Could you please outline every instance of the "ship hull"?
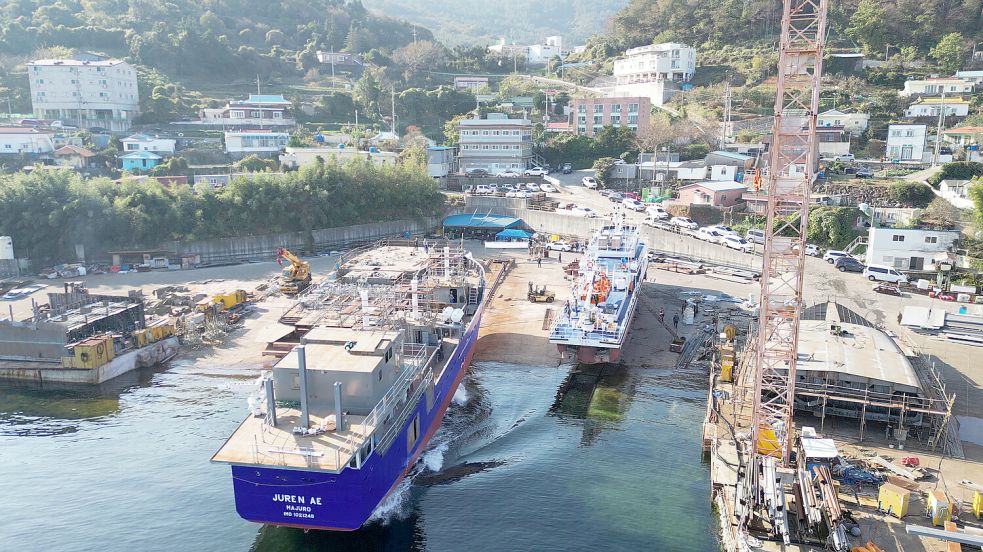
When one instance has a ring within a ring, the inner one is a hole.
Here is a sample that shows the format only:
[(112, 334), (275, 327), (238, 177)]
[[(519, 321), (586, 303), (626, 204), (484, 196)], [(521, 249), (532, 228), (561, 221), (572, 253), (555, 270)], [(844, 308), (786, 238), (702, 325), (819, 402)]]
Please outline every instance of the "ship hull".
[[(435, 384), (433, 406), (428, 410), (426, 397), (422, 396), (398, 435), (384, 453), (378, 449), (368, 456), (359, 470), (348, 466), (339, 473), (240, 465), (232, 465), (236, 510), (241, 517), (252, 522), (319, 530), (349, 531), (359, 529), (369, 519), (376, 508), (396, 487), (413, 466), (441, 424), (444, 415), (469, 366), (474, 350), (483, 309), (483, 304), (475, 314), (460, 343), (449, 359)], [(419, 415), (421, 436), (411, 447), (408, 436), (414, 420)]]

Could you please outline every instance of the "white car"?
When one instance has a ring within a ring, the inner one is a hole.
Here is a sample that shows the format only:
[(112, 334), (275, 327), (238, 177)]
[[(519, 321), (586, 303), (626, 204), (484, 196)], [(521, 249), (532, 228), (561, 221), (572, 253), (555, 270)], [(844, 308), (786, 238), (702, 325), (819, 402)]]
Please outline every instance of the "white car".
[(593, 177), (583, 177), (582, 182), (583, 186), (589, 189), (598, 189), (598, 184), (597, 180)]
[(721, 243), (724, 234), (711, 227), (703, 227), (698, 230), (695, 236), (699, 239), (712, 243)]
[(645, 205), (641, 202), (635, 199), (631, 198), (626, 198), (622, 201), (622, 205), (627, 208), (633, 210), (637, 212), (641, 212), (645, 211)]
[(665, 209), (660, 206), (649, 206), (646, 210), (648, 217), (654, 220), (667, 220), (671, 218), (671, 216)]
[(549, 193), (553, 193), (557, 191), (557, 189), (550, 184), (548, 183), (544, 183), (539, 185), (541, 191)]
[(572, 246), (561, 240), (560, 240), (549, 243), (547, 246), (547, 250), (556, 251), (567, 252), (572, 251)]
[[(817, 257), (821, 256), (821, 251), (818, 245), (812, 244), (806, 244), (805, 251), (806, 255)], [(800, 248), (797, 243), (792, 249), (796, 251)], [(836, 258), (832, 260), (835, 262)]]
[(524, 190), (515, 190), (517, 191), (507, 192), (505, 197), (514, 198), (518, 198), (525, 199), (530, 197), (530, 193)]
[(692, 220), (687, 217), (671, 217), (670, 224), (677, 227), (695, 230), (699, 228), (699, 226), (696, 222)]
[(843, 257), (848, 255), (848, 253), (844, 251), (836, 250), (828, 250), (823, 256), (823, 260), (827, 261), (829, 264), (833, 264), (838, 258)]
[(526, 169), (523, 173), (523, 175), (528, 176), (544, 176), (550, 173), (549, 171), (541, 167), (535, 166), (537, 167), (533, 167)]
[(486, 195), (492, 193), (490, 187), (487, 185), (479, 184), (474, 187), (473, 194), (476, 195)]
[(510, 192), (515, 191), (515, 187), (513, 184), (509, 183), (505, 183), (503, 184), (499, 184), (498, 187), (500, 192), (504, 192), (506, 193)]
[(541, 189), (540, 185), (536, 183), (531, 182), (524, 185), (526, 190), (532, 192), (536, 192), (541, 190)]
[(841, 162), (852, 162), (856, 160), (854, 154), (846, 153), (848, 154), (842, 154), (834, 157), (834, 161)]
[(725, 225), (713, 225), (708, 227), (717, 231), (724, 236), (731, 236), (740, 237), (739, 234), (730, 227)]
[(505, 177), (517, 177), (521, 176), (519, 172), (516, 171), (511, 169), (507, 169), (498, 175), (498, 176)]
[(737, 235), (724, 235), (720, 243), (729, 248), (735, 249), (747, 253), (752, 253), (754, 250), (754, 244)]

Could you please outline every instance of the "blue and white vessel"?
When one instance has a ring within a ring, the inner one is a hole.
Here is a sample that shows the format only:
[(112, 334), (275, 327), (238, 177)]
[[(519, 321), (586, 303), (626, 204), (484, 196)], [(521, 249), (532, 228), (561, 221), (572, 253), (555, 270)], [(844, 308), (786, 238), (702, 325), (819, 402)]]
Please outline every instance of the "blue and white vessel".
[(648, 260), (646, 243), (640, 239), (639, 228), (619, 219), (602, 227), (593, 235), (579, 264), (579, 272), (572, 285), (563, 309), (555, 318), (550, 335), (550, 342), (556, 344), (563, 360), (574, 361), (583, 364), (614, 363), (618, 361), (637, 306), (639, 285), (644, 281)]
[(211, 460), (231, 465), (236, 509), (240, 516), (253, 522), (320, 530), (354, 530), (361, 527), (410, 470), (437, 430), (473, 355), (487, 290), (484, 268), (460, 248), (449, 243), (420, 245), (388, 242), (353, 252), (340, 261), (335, 277), (306, 291), (284, 318), (294, 327), (284, 327), (284, 337), (267, 350), (280, 357), (269, 372), (264, 373), (249, 403), (250, 413)]

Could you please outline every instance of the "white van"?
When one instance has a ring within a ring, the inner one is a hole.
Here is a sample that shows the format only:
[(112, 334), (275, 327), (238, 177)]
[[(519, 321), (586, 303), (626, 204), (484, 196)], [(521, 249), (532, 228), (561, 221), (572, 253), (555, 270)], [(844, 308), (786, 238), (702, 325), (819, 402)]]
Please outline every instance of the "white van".
[(868, 265), (863, 272), (863, 276), (872, 281), (881, 281), (899, 284), (908, 284), (908, 279), (906, 275), (891, 267), (880, 265)]
[(488, 185), (480, 184), (475, 186), (473, 193), (475, 195), (485, 195), (493, 193), (491, 189)]

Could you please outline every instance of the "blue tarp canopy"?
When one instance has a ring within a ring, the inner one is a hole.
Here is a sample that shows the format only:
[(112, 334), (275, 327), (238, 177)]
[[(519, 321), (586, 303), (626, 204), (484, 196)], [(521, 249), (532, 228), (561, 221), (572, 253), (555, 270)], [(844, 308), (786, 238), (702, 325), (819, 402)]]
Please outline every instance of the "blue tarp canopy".
[(496, 239), (502, 240), (511, 239), (527, 239), (531, 237), (531, 233), (523, 230), (517, 229), (506, 229), (496, 234)]
[(489, 214), (462, 214), (447, 216), (443, 222), (443, 226), (449, 228), (456, 228), (485, 229), (492, 230), (497, 229), (502, 230), (522, 226), (522, 220), (517, 218), (505, 216)]

